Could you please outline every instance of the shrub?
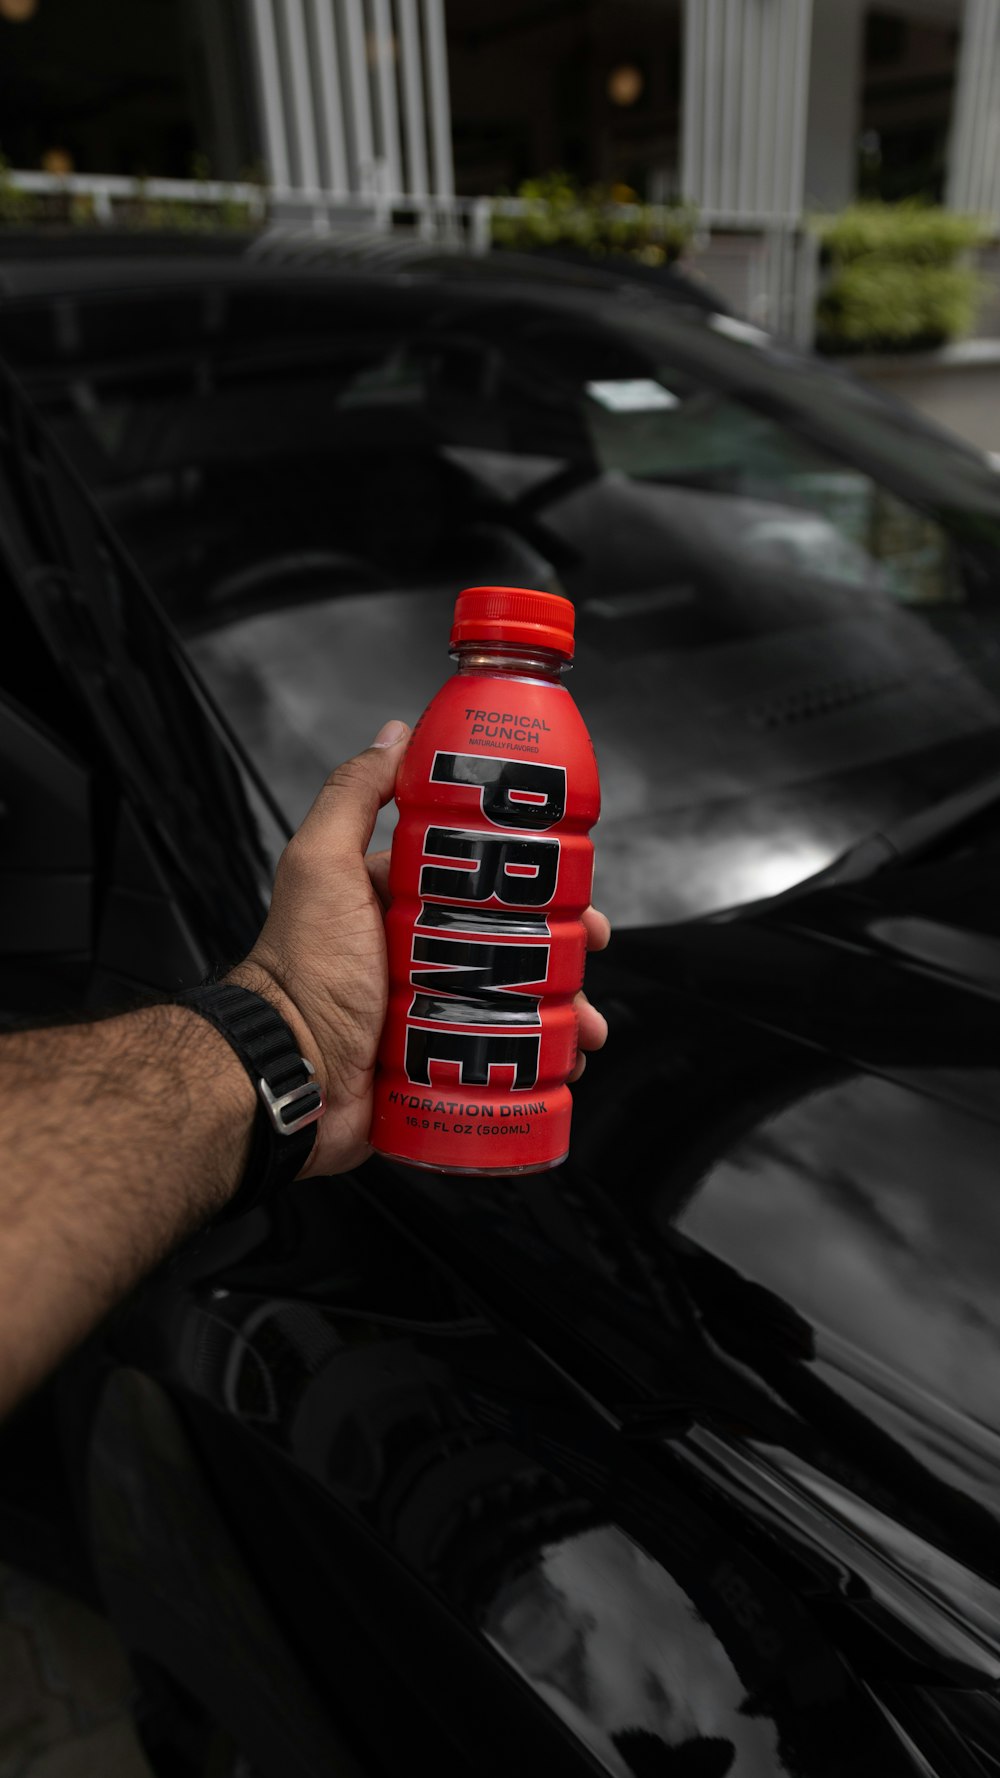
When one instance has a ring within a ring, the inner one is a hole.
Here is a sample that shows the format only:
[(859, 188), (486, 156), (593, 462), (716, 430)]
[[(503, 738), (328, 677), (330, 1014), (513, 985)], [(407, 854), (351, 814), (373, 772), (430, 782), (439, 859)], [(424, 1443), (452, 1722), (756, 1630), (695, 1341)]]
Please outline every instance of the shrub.
[(227, 194), (217, 200), (199, 202), (151, 196), (143, 180), (136, 180), (134, 196), (117, 201), (114, 220), (118, 226), (143, 231), (169, 230), (191, 233), (213, 233), (224, 229), (251, 230), (259, 226), (248, 205)]
[(14, 185), (11, 179), (9, 164), (4, 156), (0, 153), (0, 226), (6, 225), (21, 226), (28, 220), (29, 205), (29, 196)]
[[(145, 179), (137, 175), (130, 196), (113, 200), (114, 223), (118, 228), (145, 230), (159, 229), (209, 233), (220, 229), (253, 230), (259, 226), (259, 219), (248, 204), (225, 191), (212, 203), (150, 196)], [(68, 186), (45, 192), (24, 191), (13, 182), (8, 161), (0, 153), (0, 227), (100, 227), (92, 193), (72, 191)], [(195, 178), (203, 178), (207, 175), (195, 167)]]
[(834, 217), (815, 220), (813, 225), (832, 260), (842, 265), (875, 255), (880, 259), (923, 264), (951, 264), (961, 253), (982, 243), (985, 237), (984, 225), (976, 218), (913, 201), (891, 204), (874, 201), (852, 205)]
[(680, 203), (668, 206), (641, 205), (628, 187), (596, 186), (582, 190), (567, 174), (556, 172), (522, 183), (509, 209), (497, 208), (492, 217), (492, 236), (495, 246), (526, 251), (558, 246), (570, 246), (597, 258), (621, 253), (652, 266), (674, 263), (693, 236), (698, 216), (692, 206)]
[(872, 202), (854, 205), (835, 217), (815, 222), (829, 275), (820, 297), (817, 314), (817, 345), (828, 352), (917, 349), (937, 345), (971, 330), (983, 285), (975, 268), (961, 259), (988, 237), (979, 220), (913, 202), (894, 205)]

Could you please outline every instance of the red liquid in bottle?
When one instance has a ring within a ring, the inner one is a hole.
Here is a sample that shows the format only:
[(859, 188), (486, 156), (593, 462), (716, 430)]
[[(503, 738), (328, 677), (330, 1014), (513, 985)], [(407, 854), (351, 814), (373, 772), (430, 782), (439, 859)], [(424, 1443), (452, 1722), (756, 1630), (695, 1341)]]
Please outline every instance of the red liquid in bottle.
[(523, 589), (474, 587), (459, 595), (451, 637), (459, 670), (437, 695), (414, 730), (397, 783), (398, 824), (393, 840), (387, 932), (390, 979), (389, 1007), (380, 1050), (371, 1141), (378, 1153), (440, 1171), (499, 1173), (539, 1171), (558, 1164), (568, 1152), (572, 1104), (566, 1081), (577, 1057), (578, 1035), (573, 999), (583, 980), (586, 945), (580, 916), (590, 901), (594, 851), (588, 836), (601, 808), (597, 769), (590, 737), (560, 675), (573, 657), (574, 608), (562, 597)]

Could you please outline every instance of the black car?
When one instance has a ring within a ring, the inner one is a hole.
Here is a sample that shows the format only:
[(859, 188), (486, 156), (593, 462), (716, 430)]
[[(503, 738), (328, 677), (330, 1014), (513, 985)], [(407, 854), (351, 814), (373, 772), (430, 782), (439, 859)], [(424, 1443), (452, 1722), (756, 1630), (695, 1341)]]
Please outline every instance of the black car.
[(1, 1553), (101, 1595), (134, 1656), (149, 1752), (163, 1772), (551, 1774), (987, 1774), (1000, 1771), (1000, 821), (1000, 485), (983, 461), (862, 389), (712, 313), (598, 272), (412, 251), (52, 253), (29, 241), (0, 261), (2, 651), (0, 655), (0, 1004), (9, 1020), (91, 1013), (193, 980), (241, 953), (255, 935), (280, 837), (327, 766), (365, 742), (374, 716), (414, 716), (443, 674), (446, 612), (459, 585), (484, 578), (561, 587), (579, 608), (578, 694), (604, 770), (598, 897), (619, 922), (612, 950), (588, 971), (612, 1038), (578, 1087), (570, 1162), (540, 1179), (447, 1180), (372, 1161), (355, 1178), (308, 1183), (185, 1246), (4, 1430)]

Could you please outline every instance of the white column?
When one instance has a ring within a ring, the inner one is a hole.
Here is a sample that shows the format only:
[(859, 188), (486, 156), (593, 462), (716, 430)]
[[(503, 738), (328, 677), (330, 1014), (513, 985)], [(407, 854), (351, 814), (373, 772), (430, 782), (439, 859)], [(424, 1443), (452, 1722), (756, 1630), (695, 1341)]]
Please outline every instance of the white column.
[(744, 20), (753, 14), (741, 0), (726, 0), (722, 23), (721, 66), (719, 72), (721, 125), (719, 171), (719, 195), (722, 208), (735, 211), (739, 206), (739, 177), (742, 160), (739, 137), (742, 112), (742, 92), (740, 77), (743, 54)]
[(681, 183), (684, 195), (698, 204), (706, 220), (796, 220), (802, 211), (805, 175), (806, 107), (813, 0), (684, 0), (684, 76)]
[(417, 18), (416, 0), (396, 0), (405, 131), (407, 172), (406, 187), (409, 193), (416, 196), (426, 195), (428, 188), (425, 115), (420, 42)]
[(1000, 217), (1000, 5), (997, 0), (966, 0), (953, 113), (946, 200), (952, 209), (977, 213), (996, 219)]
[(372, 39), (380, 121), (381, 157), (385, 166), (389, 192), (395, 195), (402, 191), (402, 176), (393, 39), (388, 0), (370, 0), (372, 11)]
[(277, 41), (271, 0), (250, 0), (251, 37), (260, 103), (264, 157), (270, 181), (277, 186), (289, 186), (291, 177)]
[(301, 189), (316, 190), (320, 184), (317, 129), (314, 115), (309, 53), (307, 47), (305, 22), (301, 0), (282, 0), (286, 57), (291, 104), (291, 138), (294, 148), (296, 183)]
[[(245, 0), (256, 71), (263, 148), (270, 181), (275, 187), (313, 190), (335, 195), (452, 197), (454, 192), (447, 54), (443, 0)], [(405, 169), (401, 141), (401, 122), (406, 144)]]
[(346, 52), (343, 76), (348, 99), (349, 133), (352, 156), (352, 189), (371, 192), (374, 179), (374, 143), (362, 0), (339, 0), (342, 26)]
[(454, 195), (454, 180), (451, 135), (450, 105), (443, 0), (424, 0), (424, 24), (428, 95), (431, 123), (432, 157), (435, 196), (447, 198)]
[(316, 60), (317, 118), (322, 145), (321, 162), (323, 185), (337, 195), (346, 193), (350, 186), (344, 130), (341, 69), (333, 16), (333, 0), (309, 0), (311, 28)]
[[(763, 84), (771, 72), (762, 57), (762, 34), (759, 8), (747, 9), (744, 20), (744, 42), (742, 64), (742, 79), (739, 104), (741, 115), (745, 117), (750, 115), (755, 104), (764, 105)], [(747, 211), (756, 192), (760, 154), (760, 144), (756, 133), (750, 132), (743, 143), (736, 202), (736, 207), (742, 214)]]

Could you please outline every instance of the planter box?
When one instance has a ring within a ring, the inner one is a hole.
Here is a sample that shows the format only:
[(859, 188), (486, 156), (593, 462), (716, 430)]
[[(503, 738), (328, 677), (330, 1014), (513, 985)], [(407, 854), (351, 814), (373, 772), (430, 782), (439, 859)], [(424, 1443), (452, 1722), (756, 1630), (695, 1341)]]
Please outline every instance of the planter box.
[(1000, 338), (966, 340), (931, 352), (893, 355), (858, 355), (834, 360), (912, 406), (929, 419), (953, 431), (966, 442), (990, 453), (1000, 452)]

